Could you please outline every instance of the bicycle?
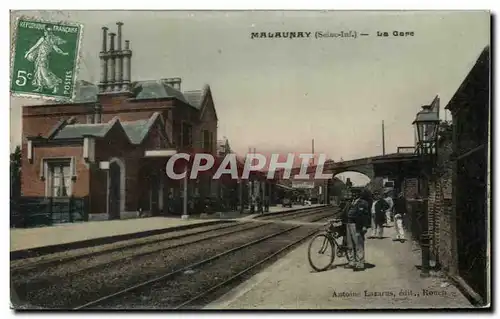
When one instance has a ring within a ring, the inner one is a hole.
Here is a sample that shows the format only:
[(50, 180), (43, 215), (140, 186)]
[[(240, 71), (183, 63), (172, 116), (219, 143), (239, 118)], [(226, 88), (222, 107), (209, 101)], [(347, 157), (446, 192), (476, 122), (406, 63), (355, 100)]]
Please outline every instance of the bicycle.
[[(329, 268), (333, 263), (336, 256), (341, 258), (347, 255), (347, 247), (344, 240), (346, 233), (346, 226), (340, 219), (334, 219), (329, 221), (325, 231), (317, 234), (311, 239), (308, 249), (308, 258), (310, 266), (317, 272), (323, 271)], [(313, 261), (318, 256), (326, 256), (326, 263), (324, 266), (320, 266)], [(319, 250), (314, 249), (313, 245), (316, 241), (320, 243), (320, 246)], [(328, 253), (328, 248), (330, 248), (330, 253)]]

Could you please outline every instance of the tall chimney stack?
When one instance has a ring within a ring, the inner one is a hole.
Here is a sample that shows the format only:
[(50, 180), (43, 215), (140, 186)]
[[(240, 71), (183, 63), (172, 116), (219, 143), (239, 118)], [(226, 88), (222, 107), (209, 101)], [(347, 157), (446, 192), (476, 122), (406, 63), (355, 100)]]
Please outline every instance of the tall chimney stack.
[(101, 67), (100, 77), (99, 90), (100, 93), (104, 92), (106, 88), (107, 82), (108, 64), (107, 43), (107, 34), (108, 28), (106, 27), (102, 27), (102, 49), (100, 53)]
[(121, 51), (122, 49), (122, 42), (121, 44), (122, 38), (122, 28), (123, 24), (122, 22), (118, 22), (116, 23), (117, 27), (117, 51)]
[(102, 52), (106, 52), (107, 50), (107, 34), (108, 28), (104, 26), (102, 28), (102, 36), (103, 34), (102, 41)]
[(115, 91), (121, 91), (122, 89), (123, 73), (123, 62), (122, 41), (122, 28), (123, 24), (122, 22), (118, 22), (116, 23), (117, 27), (117, 51), (115, 56), (116, 62), (116, 74)]
[(114, 33), (109, 33), (110, 40), (109, 57), (109, 63), (108, 61), (109, 66), (108, 75), (108, 80), (107, 80), (109, 87), (107, 88), (111, 91), (115, 90), (114, 89), (115, 79), (115, 65), (116, 59), (115, 42), (115, 38), (116, 34)]
[(123, 72), (122, 86), (124, 91), (129, 91), (130, 89), (131, 77), (131, 62), (132, 52), (130, 49), (130, 42), (129, 40), (125, 40), (125, 47), (123, 51), (122, 52), (124, 67), (123, 69), (124, 73)]
[(181, 78), (176, 77), (178, 78), (173, 78), (172, 80), (172, 84), (173, 88), (179, 91), (181, 90), (181, 80), (182, 82)]

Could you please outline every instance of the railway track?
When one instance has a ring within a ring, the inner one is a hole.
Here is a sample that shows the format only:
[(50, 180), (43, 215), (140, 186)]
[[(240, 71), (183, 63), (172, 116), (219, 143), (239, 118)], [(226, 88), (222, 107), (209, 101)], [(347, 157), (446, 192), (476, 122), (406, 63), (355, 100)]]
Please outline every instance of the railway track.
[[(286, 225), (264, 221), (260, 223), (237, 223), (220, 227), (208, 226), (199, 231), (167, 236), (158, 234), (163, 237), (129, 243), (121, 247), (113, 248), (100, 252), (69, 257), (58, 263), (54, 260), (39, 261), (18, 269), (13, 274), (14, 288), (26, 303), (43, 307), (62, 308), (77, 308), (85, 302), (91, 302), (98, 296), (105, 297), (138, 285), (147, 286), (161, 273), (174, 272), (178, 275), (181, 269), (192, 267), (201, 259), (208, 263), (214, 255), (221, 259), (230, 251), (235, 252), (243, 246), (248, 247), (281, 235), (281, 242), (285, 241), (291, 246), (290, 240), (284, 240), (288, 233), (304, 229), (319, 228), (316, 226)], [(326, 218), (313, 214), (313, 219)], [(308, 215), (293, 214), (301, 218)], [(235, 270), (230, 267), (233, 276)], [(249, 262), (244, 262), (247, 269)], [(322, 207), (322, 212), (328, 211)], [(279, 251), (274, 248), (273, 253)]]
[(235, 230), (231, 233), (199, 241), (195, 244), (172, 247), (165, 249), (156, 249), (155, 253), (150, 253), (140, 256), (132, 255), (127, 258), (120, 258), (120, 261), (114, 261), (108, 255), (109, 263), (103, 262), (98, 266), (93, 267), (89, 266), (84, 270), (79, 269), (80, 265), (70, 264), (66, 266), (72, 269), (62, 269), (60, 273), (38, 273), (31, 277), (11, 277), (13, 283), (12, 287), (18, 295), (18, 299), (26, 306), (34, 306), (48, 308), (71, 308), (83, 302), (95, 299), (98, 296), (110, 294), (131, 285), (148, 280), (160, 274), (217, 254), (223, 251), (291, 226), (287, 225), (267, 224), (253, 224), (246, 224), (246, 230), (242, 229)]
[(116, 243), (107, 244), (93, 247), (79, 249), (35, 257), (11, 261), (11, 272), (18, 273), (25, 273), (35, 269), (39, 271), (53, 266), (76, 261), (80, 259), (88, 259), (111, 253), (125, 249), (134, 248), (152, 244), (160, 243), (166, 241), (198, 235), (214, 231), (221, 230), (238, 226), (240, 224), (232, 222), (230, 223), (225, 222), (224, 225), (213, 225), (197, 227), (192, 230), (187, 230), (171, 232), (170, 233), (151, 236), (144, 238), (128, 240)]
[[(112, 294), (108, 295), (74, 308), (73, 310), (92, 309), (141, 308), (162, 308), (181, 309), (197, 303), (206, 296), (250, 272), (267, 261), (314, 234), (318, 230), (300, 226), (293, 226), (237, 247), (228, 250), (214, 256), (178, 269), (158, 277), (127, 288)], [(235, 267), (233, 262), (241, 261), (246, 255), (258, 260), (252, 263), (250, 267), (240, 264)], [(216, 275), (218, 270), (226, 268), (231, 264), (231, 269), (226, 274), (237, 270), (237, 274), (223, 275), (223, 279)], [(186, 276), (186, 273), (194, 273), (197, 278)], [(292, 231), (300, 229), (303, 231), (289, 235)], [(291, 242), (285, 239), (292, 236)], [(183, 291), (173, 291), (183, 289)]]
[(304, 210), (281, 214), (277, 215), (269, 216), (262, 216), (259, 220), (283, 221), (294, 220), (309, 222), (316, 222), (321, 220), (325, 220), (332, 217), (337, 211), (339, 209), (335, 207), (318, 207), (313, 209), (307, 208)]
[[(109, 254), (127, 249), (137, 248), (148, 245), (157, 244), (168, 241), (204, 234), (210, 232), (222, 230), (241, 226), (239, 222), (225, 222), (224, 225), (218, 225), (202, 226), (190, 231), (182, 231), (152, 236), (134, 240), (127, 240), (122, 242), (103, 245), (97, 247), (83, 248), (72, 251), (57, 253), (46, 256), (36, 257), (13, 261), (10, 268), (13, 275), (21, 274), (25, 274), (35, 270), (39, 272), (52, 267), (84, 259), (95, 258), (102, 255)], [(304, 212), (299, 212), (303, 214)]]
[[(283, 230), (231, 249), (217, 255), (180, 268), (161, 276), (130, 287), (79, 306), (74, 310), (89, 309), (115, 309), (124, 308), (131, 309), (135, 308), (152, 309), (171, 309), (198, 308), (211, 301), (231, 287), (231, 284), (251, 275), (260, 268), (314, 234), (319, 230), (319, 226), (292, 226)], [(325, 219), (324, 215), (318, 219)], [(229, 271), (227, 265), (231, 265)], [(331, 212), (328, 217), (332, 217)]]
[(60, 278), (70, 276), (74, 277), (88, 272), (97, 271), (103, 268), (108, 268), (130, 260), (145, 257), (169, 250), (180, 248), (199, 243), (203, 241), (211, 240), (237, 233), (243, 232), (265, 227), (266, 225), (244, 223), (235, 225), (232, 227), (222, 227), (218, 229), (212, 230), (210, 234), (206, 234), (206, 231), (199, 232), (191, 235), (181, 236), (175, 236), (175, 239), (167, 239), (159, 241), (154, 241), (148, 244), (134, 245), (117, 250), (113, 249), (108, 255), (99, 254), (100, 259), (93, 256), (88, 259), (78, 258), (78, 262), (68, 266), (67, 262), (47, 267), (43, 266), (39, 268), (11, 272), (11, 277), (15, 282), (28, 284), (30, 289), (38, 290), (50, 285), (55, 282)]
[(325, 211), (329, 207), (304, 207), (304, 208), (297, 211), (278, 213), (269, 214), (269, 215), (258, 216), (254, 219), (262, 220), (282, 219), (294, 219), (295, 217), (296, 216), (312, 214)]

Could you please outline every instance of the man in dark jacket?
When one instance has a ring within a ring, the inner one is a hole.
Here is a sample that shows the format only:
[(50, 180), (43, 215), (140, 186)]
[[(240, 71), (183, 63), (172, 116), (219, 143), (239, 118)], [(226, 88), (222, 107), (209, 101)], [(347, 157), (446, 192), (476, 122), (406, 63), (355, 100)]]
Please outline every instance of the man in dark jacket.
[(379, 196), (376, 201), (373, 208), (374, 212), (374, 219), (375, 225), (374, 234), (374, 238), (383, 238), (383, 233), (384, 229), (383, 226), (386, 221), (386, 212), (390, 207), (389, 205), (383, 197), (384, 196)]
[(370, 226), (371, 220), (369, 203), (371, 200), (371, 195), (368, 190), (364, 189), (356, 199), (352, 203), (347, 213), (347, 235), (348, 257), (348, 263), (347, 267), (351, 268), (355, 271), (361, 271), (365, 269), (365, 259), (364, 244), (366, 231)]

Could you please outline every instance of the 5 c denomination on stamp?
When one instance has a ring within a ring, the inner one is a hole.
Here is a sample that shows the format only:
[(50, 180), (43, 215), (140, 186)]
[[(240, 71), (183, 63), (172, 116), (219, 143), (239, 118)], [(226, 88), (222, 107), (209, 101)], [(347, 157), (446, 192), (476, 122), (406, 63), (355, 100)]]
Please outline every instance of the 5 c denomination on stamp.
[(14, 34), (11, 67), (11, 93), (16, 96), (39, 97), (54, 100), (72, 100), (74, 93), (74, 89), (78, 67), (80, 46), (83, 29), (81, 24), (65, 22), (53, 22), (32, 18), (21, 17), (17, 20)]

